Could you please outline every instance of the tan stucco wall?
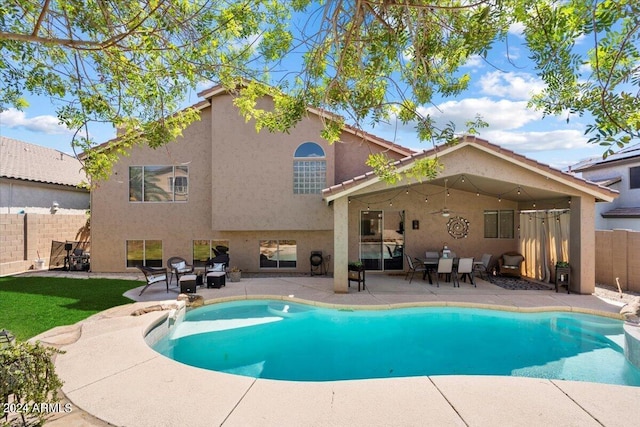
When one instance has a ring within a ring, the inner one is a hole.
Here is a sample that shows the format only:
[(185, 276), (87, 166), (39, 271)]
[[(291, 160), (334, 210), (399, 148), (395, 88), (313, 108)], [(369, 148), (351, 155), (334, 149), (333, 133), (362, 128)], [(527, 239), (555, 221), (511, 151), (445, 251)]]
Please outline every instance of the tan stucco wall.
[[(354, 134), (344, 132), (340, 142), (335, 144), (336, 158), (335, 157), (336, 169), (336, 184), (364, 174), (372, 170), (364, 163), (370, 154), (382, 151), (378, 145), (366, 141)], [(405, 156), (392, 151), (385, 151), (388, 157), (393, 160), (399, 160)]]
[[(193, 239), (229, 240), (231, 263), (247, 271), (274, 271), (259, 269), (259, 241), (271, 239), (297, 240), (298, 272), (309, 272), (309, 255), (312, 250), (321, 250), (328, 255), (333, 254), (333, 209), (322, 200), (321, 194), (293, 195), (293, 158), (296, 147), (305, 142), (315, 142), (325, 150), (327, 165), (327, 187), (336, 184), (335, 177), (352, 176), (336, 168), (338, 163), (348, 171), (361, 170), (372, 146), (366, 149), (348, 142), (340, 144), (341, 162), (336, 162), (337, 145), (330, 145), (319, 137), (323, 125), (317, 117), (311, 114), (288, 133), (256, 132), (253, 122), (246, 123), (233, 106), (231, 96), (219, 95), (211, 99), (212, 106), (201, 111), (202, 120), (191, 125), (178, 140), (155, 150), (145, 147), (135, 147), (129, 157), (123, 157), (115, 167), (111, 178), (92, 193), (92, 270), (100, 272), (126, 271), (126, 240), (163, 240), (163, 262), (172, 256), (181, 256), (191, 262)], [(184, 203), (135, 203), (128, 200), (128, 169), (130, 165), (189, 165), (189, 201)], [(344, 141), (354, 141), (353, 135), (345, 135)]]
[(232, 97), (225, 95), (212, 98), (212, 111), (211, 132), (214, 149), (211, 153), (212, 187), (212, 217), (211, 228), (215, 230), (332, 230), (332, 215), (330, 210), (322, 201), (321, 194), (293, 194), (293, 172), (294, 152), (303, 142), (315, 142), (324, 149), (327, 160), (327, 186), (334, 185), (334, 147), (319, 137), (322, 127), (320, 120), (303, 120), (286, 134), (269, 132), (264, 130), (257, 134), (253, 122), (246, 123), (235, 108), (229, 108)]
[[(179, 255), (191, 260), (192, 240), (210, 238), (211, 232), (211, 144), (209, 143), (210, 111), (206, 109), (201, 116), (201, 120), (193, 124), (185, 130), (182, 138), (155, 150), (147, 147), (135, 147), (128, 156), (123, 157), (115, 166), (110, 180), (99, 184), (98, 188), (92, 192), (92, 254), (91, 267), (93, 271), (102, 272), (126, 271), (126, 240), (144, 240), (157, 239), (163, 241), (163, 258), (165, 262), (170, 256)], [(188, 202), (170, 203), (149, 203), (129, 202), (129, 165), (189, 165), (189, 194)]]

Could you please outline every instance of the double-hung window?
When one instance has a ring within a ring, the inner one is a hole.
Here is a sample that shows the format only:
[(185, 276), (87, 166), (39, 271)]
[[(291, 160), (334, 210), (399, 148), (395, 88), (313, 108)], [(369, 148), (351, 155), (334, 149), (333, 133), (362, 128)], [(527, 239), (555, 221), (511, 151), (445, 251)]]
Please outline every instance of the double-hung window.
[(510, 239), (514, 238), (514, 210), (486, 210), (484, 213), (484, 238), (497, 238)]
[(188, 166), (163, 166), (129, 166), (129, 200), (133, 202), (184, 202), (188, 200)]

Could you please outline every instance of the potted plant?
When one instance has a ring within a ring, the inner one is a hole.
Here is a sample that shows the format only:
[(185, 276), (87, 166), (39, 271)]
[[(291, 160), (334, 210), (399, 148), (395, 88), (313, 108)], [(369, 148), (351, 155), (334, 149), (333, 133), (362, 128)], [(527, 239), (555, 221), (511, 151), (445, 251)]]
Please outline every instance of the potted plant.
[(235, 267), (230, 267), (229, 271), (228, 269), (229, 278), (231, 282), (239, 282), (241, 278), (241, 271), (238, 267), (234, 266)]
[(358, 286), (358, 291), (360, 291), (360, 285), (362, 284), (364, 290), (365, 287), (365, 268), (364, 264), (360, 261), (352, 261), (348, 263), (348, 282), (349, 286), (352, 281), (357, 282)]
[(349, 271), (360, 271), (364, 270), (364, 265), (362, 262), (358, 261), (351, 261), (348, 263), (348, 267)]

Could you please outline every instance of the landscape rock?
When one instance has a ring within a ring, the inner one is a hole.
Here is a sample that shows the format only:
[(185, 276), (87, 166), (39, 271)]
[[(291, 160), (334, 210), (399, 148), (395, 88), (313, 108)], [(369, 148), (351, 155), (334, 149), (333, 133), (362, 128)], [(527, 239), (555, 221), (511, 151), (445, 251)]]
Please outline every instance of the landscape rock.
[(177, 299), (179, 301), (183, 301), (185, 302), (187, 307), (199, 307), (204, 305), (204, 300), (203, 296), (194, 294), (180, 294)]
[(635, 299), (621, 308), (620, 314), (623, 315), (626, 321), (632, 323), (636, 324), (640, 324), (640, 297), (636, 297)]
[(136, 310), (131, 313), (132, 316), (137, 316), (145, 314), (150, 312), (157, 311), (170, 310), (179, 308), (179, 304), (173, 303), (165, 303), (161, 304), (157, 304), (141, 308)]

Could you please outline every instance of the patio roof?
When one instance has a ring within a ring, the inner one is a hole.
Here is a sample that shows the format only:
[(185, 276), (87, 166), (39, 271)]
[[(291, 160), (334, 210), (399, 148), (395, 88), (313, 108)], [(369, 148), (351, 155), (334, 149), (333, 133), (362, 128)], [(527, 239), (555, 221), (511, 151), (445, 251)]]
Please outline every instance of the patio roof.
[[(598, 201), (612, 202), (617, 196), (618, 192), (605, 186), (559, 170), (506, 149), (482, 139), (471, 136), (464, 136), (457, 144), (444, 144), (404, 158), (395, 162), (395, 166), (399, 172), (409, 169), (416, 160), (426, 158), (443, 158), (452, 153), (470, 146), (493, 156), (551, 180), (561, 183), (583, 193), (591, 195)], [(495, 179), (485, 175), (474, 174), (475, 169), (473, 164), (469, 164), (467, 172), (454, 175), (444, 175), (428, 182), (431, 184), (443, 186), (446, 179), (449, 187), (487, 195), (500, 195), (515, 200), (542, 200), (556, 198), (560, 196), (557, 192), (546, 190), (545, 188), (521, 186), (522, 191), (517, 194), (513, 194), (513, 183)], [(374, 171), (343, 182), (323, 190), (322, 194), (327, 203), (339, 198), (350, 195), (380, 182)], [(399, 186), (408, 185), (403, 182)], [(464, 177), (470, 178), (465, 181)]]

